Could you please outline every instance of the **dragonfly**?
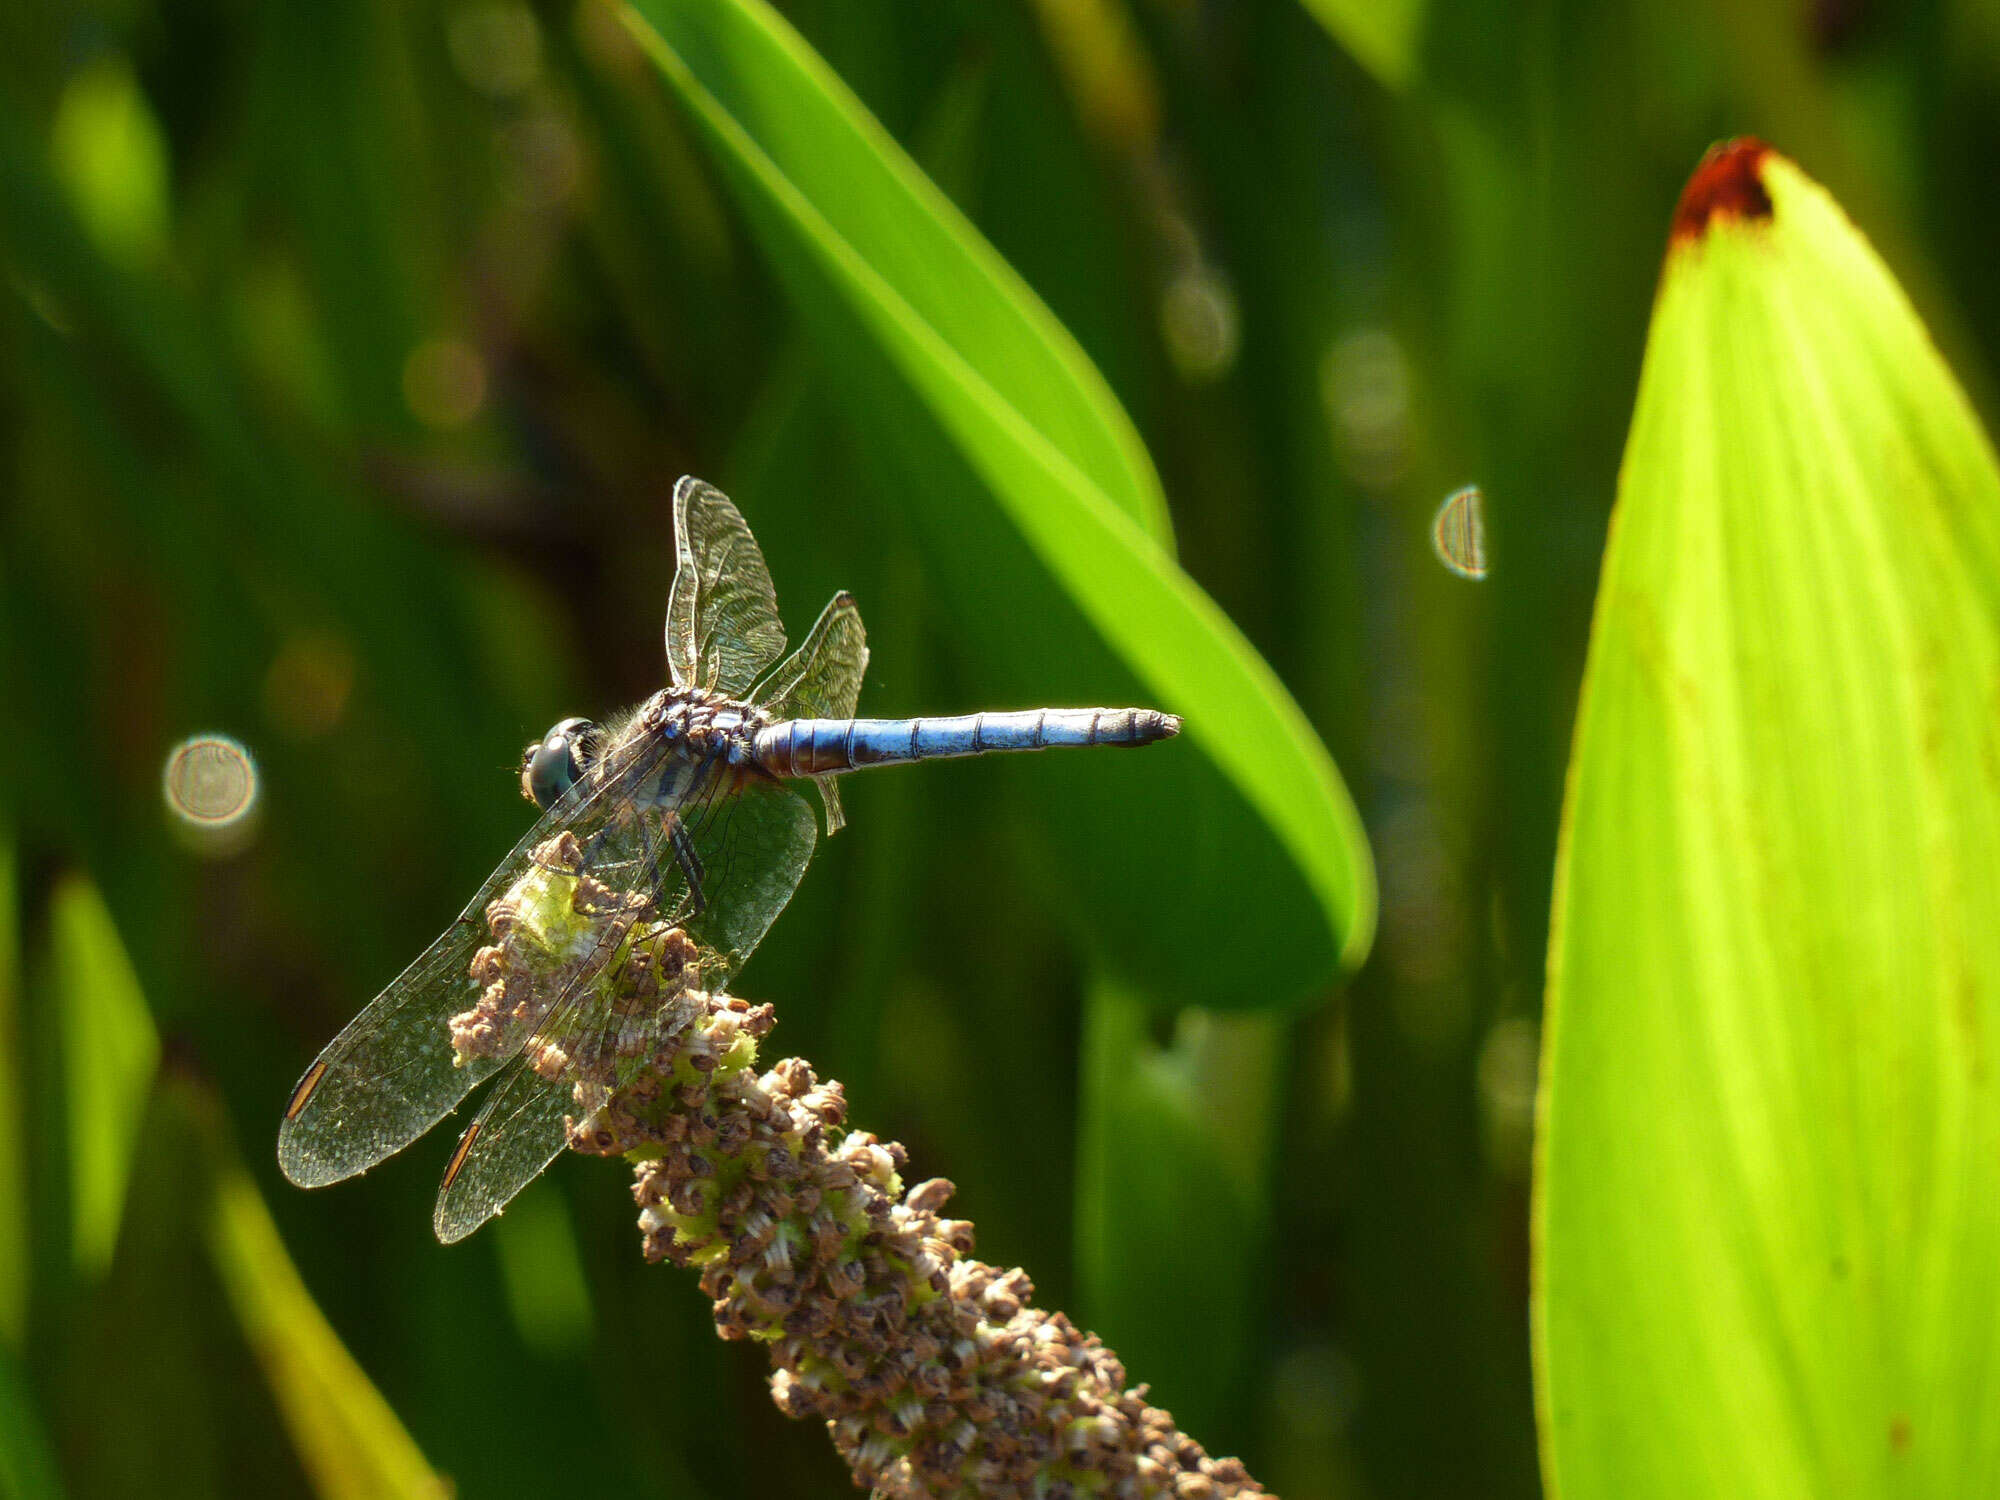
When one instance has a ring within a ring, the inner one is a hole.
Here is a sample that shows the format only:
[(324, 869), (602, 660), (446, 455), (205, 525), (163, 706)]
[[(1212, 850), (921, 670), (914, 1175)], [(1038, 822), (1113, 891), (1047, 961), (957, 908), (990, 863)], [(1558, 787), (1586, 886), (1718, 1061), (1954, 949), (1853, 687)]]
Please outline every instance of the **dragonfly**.
[[(519, 785), (541, 815), (447, 929), (332, 1040), (295, 1085), (279, 1128), (278, 1162), (292, 1183), (313, 1188), (358, 1175), (420, 1138), (489, 1078), (495, 1082), (450, 1159), (437, 1198), (433, 1229), (446, 1244), (464, 1238), (499, 1211), (566, 1147), (579, 1118), (605, 1099), (606, 1080), (685, 1026), (696, 986), (718, 994), (748, 959), (793, 894), (816, 846), (818, 820), (795, 786), (814, 783), (829, 836), (844, 825), (838, 777), (869, 766), (1060, 746), (1139, 746), (1178, 734), (1179, 717), (1144, 708), (1043, 709), (887, 720), (854, 717), (870, 651), (854, 597), (838, 592), (789, 656), (768, 567), (742, 515), (719, 489), (685, 476), (672, 496), (676, 559), (664, 630), (669, 685), (609, 723), (566, 717), (523, 751)], [(554, 891), (564, 892), (575, 920), (550, 919)]]

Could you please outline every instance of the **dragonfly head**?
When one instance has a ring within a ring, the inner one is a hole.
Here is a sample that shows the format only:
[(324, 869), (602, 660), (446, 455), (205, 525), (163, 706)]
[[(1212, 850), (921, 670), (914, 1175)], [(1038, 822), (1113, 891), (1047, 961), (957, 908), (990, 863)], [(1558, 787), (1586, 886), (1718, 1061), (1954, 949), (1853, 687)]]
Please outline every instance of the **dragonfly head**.
[(559, 722), (540, 741), (529, 744), (523, 752), (521, 782), (522, 795), (546, 811), (582, 777), (589, 762), (597, 752), (602, 737), (599, 725), (584, 718), (572, 717)]

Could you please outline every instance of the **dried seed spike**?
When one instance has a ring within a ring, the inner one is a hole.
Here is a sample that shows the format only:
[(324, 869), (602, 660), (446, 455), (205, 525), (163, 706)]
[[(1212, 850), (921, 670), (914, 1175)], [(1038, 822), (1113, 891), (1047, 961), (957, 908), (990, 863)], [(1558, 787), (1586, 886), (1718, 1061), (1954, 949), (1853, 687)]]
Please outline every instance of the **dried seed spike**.
[[(771, 1008), (690, 991), (688, 1024), (605, 1100), (600, 1113), (614, 1148), (642, 1151), (633, 1186), (647, 1258), (698, 1264), (720, 1338), (764, 1343), (770, 1352), (772, 1402), (787, 1416), (822, 1421), (857, 1481), (888, 1499), (954, 1493), (1010, 1496), (1182, 1494), (1224, 1497), (1262, 1493), (1240, 1465), (1218, 1464), (1131, 1389), (1116, 1358), (1059, 1313), (1036, 1309), (1027, 1273), (972, 1261), (973, 1224), (938, 1216), (955, 1191), (942, 1176), (902, 1188), (908, 1157), (901, 1145), (858, 1130), (829, 1146), (826, 1129), (845, 1115), (844, 1090), (793, 1058), (759, 1074), (754, 1045), (770, 1028)], [(707, 1081), (691, 1091), (687, 1074)]]

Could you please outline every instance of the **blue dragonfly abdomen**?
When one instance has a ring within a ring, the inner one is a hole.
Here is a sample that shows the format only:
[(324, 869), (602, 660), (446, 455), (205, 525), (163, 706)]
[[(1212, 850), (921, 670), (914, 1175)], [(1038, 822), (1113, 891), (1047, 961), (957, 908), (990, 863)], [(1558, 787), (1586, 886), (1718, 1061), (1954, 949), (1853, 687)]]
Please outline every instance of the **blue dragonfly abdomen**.
[(757, 731), (751, 757), (762, 768), (781, 777), (833, 775), (873, 765), (1065, 746), (1137, 746), (1177, 735), (1182, 724), (1178, 716), (1140, 708), (1047, 709), (1010, 712), (984, 712), (959, 716), (885, 719), (790, 718)]

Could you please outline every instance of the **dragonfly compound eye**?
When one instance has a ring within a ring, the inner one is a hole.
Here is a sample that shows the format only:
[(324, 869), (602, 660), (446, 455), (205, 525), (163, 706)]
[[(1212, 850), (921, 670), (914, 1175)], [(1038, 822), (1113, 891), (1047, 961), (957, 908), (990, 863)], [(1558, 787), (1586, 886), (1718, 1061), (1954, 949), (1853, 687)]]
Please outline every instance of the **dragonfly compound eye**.
[(582, 777), (589, 760), (595, 751), (599, 732), (597, 724), (582, 718), (571, 718), (560, 722), (537, 744), (530, 746), (523, 757), (522, 786), (527, 797), (546, 811)]

